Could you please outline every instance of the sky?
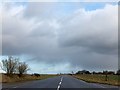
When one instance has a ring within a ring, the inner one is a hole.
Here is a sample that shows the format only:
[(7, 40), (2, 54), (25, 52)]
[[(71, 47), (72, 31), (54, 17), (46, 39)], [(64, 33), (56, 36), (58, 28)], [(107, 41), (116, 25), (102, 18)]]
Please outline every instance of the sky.
[(2, 4), (2, 10), (0, 15), (2, 22), (0, 22), (2, 25), (2, 32), (0, 36), (2, 36), (2, 56), (0, 56), (0, 60), (5, 59), (9, 56), (19, 57), (21, 61), (24, 61), (29, 64), (30, 70), (28, 73), (45, 73), (49, 74), (60, 73), (69, 73), (73, 71), (76, 72), (84, 69), (92, 71), (114, 70), (118, 70), (118, 7), (117, 3), (109, 2), (6, 2)]

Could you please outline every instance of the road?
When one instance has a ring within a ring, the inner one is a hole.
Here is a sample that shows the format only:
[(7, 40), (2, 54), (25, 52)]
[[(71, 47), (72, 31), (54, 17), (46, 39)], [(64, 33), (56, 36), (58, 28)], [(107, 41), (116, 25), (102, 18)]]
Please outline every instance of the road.
[(81, 90), (83, 90), (83, 88), (91, 88), (91, 90), (95, 90), (94, 89), (98, 90), (98, 88), (102, 89), (103, 90), (103, 89), (112, 90), (118, 90), (118, 87), (116, 86), (107, 85), (92, 83), (88, 83), (84, 81), (80, 80), (77, 79), (72, 77), (72, 76), (65, 75), (63, 76), (58, 76), (42, 80), (38, 80), (25, 82), (10, 84), (3, 84), (2, 86), (3, 90), (19, 89), (20, 90), (24, 89), (26, 90), (26, 89), (30, 90), (31, 89), (36, 90), (34, 89), (43, 90), (68, 90), (69, 87), (69, 90), (80, 90), (80, 88), (82, 88)]

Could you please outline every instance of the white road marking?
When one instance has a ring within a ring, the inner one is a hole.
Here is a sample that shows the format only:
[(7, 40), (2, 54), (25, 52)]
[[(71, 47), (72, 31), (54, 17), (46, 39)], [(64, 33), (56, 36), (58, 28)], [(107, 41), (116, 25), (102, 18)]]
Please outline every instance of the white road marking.
[(60, 86), (62, 82), (60, 82), (59, 84)]
[(61, 81), (62, 83), (63, 78), (62, 76)]
[(61, 77), (61, 79), (57, 88), (57, 90), (59, 90), (62, 83), (63, 77)]
[(60, 86), (59, 84), (57, 90), (59, 90)]

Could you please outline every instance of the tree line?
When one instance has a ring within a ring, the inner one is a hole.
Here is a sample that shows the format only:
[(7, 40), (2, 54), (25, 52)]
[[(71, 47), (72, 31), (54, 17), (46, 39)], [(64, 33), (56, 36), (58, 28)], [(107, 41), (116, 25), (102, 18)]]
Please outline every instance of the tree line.
[(116, 71), (118, 72), (112, 71), (106, 71), (108, 70), (100, 72), (94, 72), (96, 71), (91, 72), (87, 70), (84, 70), (78, 71), (74, 74), (106, 74), (104, 75), (109, 74), (116, 75), (120, 75), (120, 69), (118, 70)]
[(5, 71), (8, 76), (12, 76), (14, 74), (18, 74), (19, 76), (20, 77), (29, 70), (29, 67), (27, 63), (25, 62), (23, 62), (19, 61), (19, 58), (15, 58), (11, 56), (9, 57), (7, 58), (9, 59), (6, 59), (2, 60), (2, 62), (1, 69)]

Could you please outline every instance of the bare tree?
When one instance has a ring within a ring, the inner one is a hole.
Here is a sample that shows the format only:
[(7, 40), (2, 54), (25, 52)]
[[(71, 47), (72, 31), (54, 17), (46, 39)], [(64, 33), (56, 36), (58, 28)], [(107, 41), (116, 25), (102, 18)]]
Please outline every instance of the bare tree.
[(3, 63), (2, 70), (3, 70), (8, 74), (6, 75), (10, 75), (13, 74), (16, 70), (17, 65), (18, 63), (18, 59), (16, 58), (14, 58), (10, 56), (11, 57), (7, 57), (9, 58), (5, 60), (2, 60), (2, 65)]
[(18, 72), (20, 77), (29, 70), (28, 64), (27, 64), (24, 62), (19, 62), (17, 69)]
[(74, 73), (72, 70), (71, 74), (73, 75)]
[(108, 71), (107, 70), (102, 72), (104, 73), (102, 74), (105, 74), (105, 81), (109, 80), (108, 79)]

